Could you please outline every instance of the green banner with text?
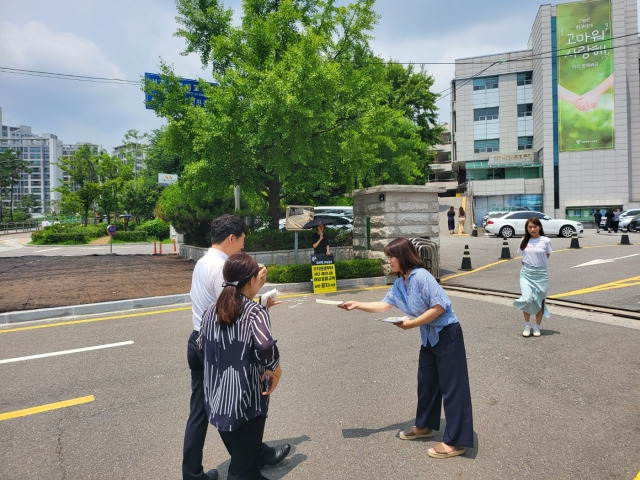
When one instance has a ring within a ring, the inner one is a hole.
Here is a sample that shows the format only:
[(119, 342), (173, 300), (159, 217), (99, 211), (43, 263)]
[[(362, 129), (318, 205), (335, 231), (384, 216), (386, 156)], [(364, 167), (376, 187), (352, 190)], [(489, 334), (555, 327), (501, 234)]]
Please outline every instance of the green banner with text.
[(614, 148), (614, 84), (611, 18), (611, 0), (594, 0), (560, 4), (556, 6), (557, 36), (557, 79), (559, 148), (560, 152), (608, 149)]

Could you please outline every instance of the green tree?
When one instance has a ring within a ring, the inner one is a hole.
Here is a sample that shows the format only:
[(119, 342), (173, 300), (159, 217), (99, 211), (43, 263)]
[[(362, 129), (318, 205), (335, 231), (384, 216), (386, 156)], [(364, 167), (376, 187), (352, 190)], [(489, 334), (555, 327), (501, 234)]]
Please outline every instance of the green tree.
[(21, 180), (22, 176), (31, 173), (28, 160), (23, 160), (17, 152), (11, 149), (0, 152), (0, 220), (3, 216), (2, 199), (4, 191), (9, 190), (10, 221), (14, 221), (14, 197), (15, 185)]
[[(201, 81), (201, 87), (208, 99), (203, 109), (191, 106), (178, 79), (167, 65), (160, 66), (165, 83), (146, 85), (147, 92), (154, 91), (154, 108), (169, 121), (162, 138), (178, 164), (175, 173), (180, 174), (179, 195), (168, 193), (161, 196), (162, 212), (185, 211), (165, 204), (172, 201), (187, 202), (197, 211), (214, 204), (213, 199), (223, 203), (233, 185), (240, 185), (243, 192), (258, 192), (267, 209), (272, 228), (276, 228), (284, 200), (298, 199), (300, 203), (340, 196), (355, 187), (372, 184), (385, 175), (368, 175), (374, 166), (383, 172), (389, 155), (393, 154), (393, 180), (399, 182), (416, 181), (423, 169), (421, 154), (428, 149), (422, 139), (416, 111), (406, 114), (407, 102), (391, 103), (393, 86), (384, 63), (373, 55), (369, 47), (370, 33), (378, 18), (373, 9), (374, 0), (359, 0), (346, 7), (336, 6), (335, 1), (303, 0), (244, 0), (241, 26), (231, 26), (232, 12), (216, 0), (177, 0), (181, 29), (176, 33), (186, 40), (185, 53), (198, 52), (203, 63), (211, 68), (216, 86)], [(387, 145), (390, 153), (381, 157), (381, 145)], [(403, 135), (402, 141), (393, 141), (397, 134)]]
[(61, 212), (68, 214), (74, 214), (80, 210), (83, 218), (83, 225), (86, 226), (90, 209), (92, 209), (95, 202), (99, 199), (100, 193), (100, 181), (98, 164), (101, 156), (93, 152), (91, 146), (87, 145), (82, 145), (78, 149), (71, 157), (58, 164), (63, 171), (68, 176), (67, 180), (62, 179), (62, 186), (55, 189), (61, 193)]

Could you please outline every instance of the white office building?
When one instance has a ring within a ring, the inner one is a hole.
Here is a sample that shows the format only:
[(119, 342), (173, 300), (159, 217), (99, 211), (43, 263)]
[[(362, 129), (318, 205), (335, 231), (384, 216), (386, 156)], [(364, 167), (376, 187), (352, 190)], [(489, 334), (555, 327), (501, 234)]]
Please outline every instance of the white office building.
[[(53, 190), (61, 185), (62, 171), (56, 164), (62, 155), (62, 143), (55, 135), (48, 133), (40, 135), (32, 133), (30, 126), (21, 125), (16, 127), (7, 126), (2, 123), (2, 111), (0, 107), (0, 152), (12, 149), (24, 160), (29, 162), (30, 173), (23, 173), (19, 183), (14, 186), (13, 199), (14, 207), (18, 205), (22, 197), (33, 194), (38, 205), (30, 210), (34, 218), (49, 212), (60, 198), (60, 194)], [(3, 207), (5, 214), (11, 206), (9, 196), (2, 197)]]
[(452, 82), (451, 119), (452, 159), (459, 183), (466, 184), (467, 195), (472, 198), (476, 224), (486, 211), (527, 207), (557, 217), (590, 222), (595, 208), (640, 208), (640, 88), (637, 12), (637, 0), (586, 0), (553, 5), (541, 5), (535, 18), (526, 50), (456, 60), (455, 78)]

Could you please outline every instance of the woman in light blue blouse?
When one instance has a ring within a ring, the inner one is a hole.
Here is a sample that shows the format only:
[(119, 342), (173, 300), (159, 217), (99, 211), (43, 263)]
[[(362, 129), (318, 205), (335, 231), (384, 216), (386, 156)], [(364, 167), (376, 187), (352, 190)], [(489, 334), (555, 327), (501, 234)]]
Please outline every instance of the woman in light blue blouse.
[(394, 307), (415, 318), (401, 321), (395, 324), (404, 330), (419, 327), (421, 336), (418, 370), (418, 400), (415, 425), (399, 433), (401, 439), (410, 440), (433, 437), (440, 426), (440, 414), (443, 403), (446, 423), (442, 442), (428, 449), (428, 455), (435, 458), (446, 458), (464, 454), (467, 447), (473, 448), (473, 425), (471, 399), (465, 349), (462, 331), (447, 295), (435, 279), (423, 266), (422, 260), (409, 240), (405, 238), (397, 238), (389, 243), (384, 250), (391, 269), (398, 277), (382, 301), (376, 302), (347, 301), (339, 306), (348, 311), (356, 309), (372, 313), (384, 312)]

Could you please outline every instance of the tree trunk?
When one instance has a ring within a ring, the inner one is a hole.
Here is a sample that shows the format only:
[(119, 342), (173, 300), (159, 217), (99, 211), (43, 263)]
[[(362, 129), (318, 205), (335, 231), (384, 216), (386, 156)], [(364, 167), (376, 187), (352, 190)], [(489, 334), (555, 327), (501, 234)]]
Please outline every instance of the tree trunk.
[(268, 205), (268, 211), (271, 218), (270, 228), (277, 230), (279, 229), (280, 210), (280, 194), (282, 185), (279, 179), (279, 175), (274, 173), (269, 183), (267, 191)]

